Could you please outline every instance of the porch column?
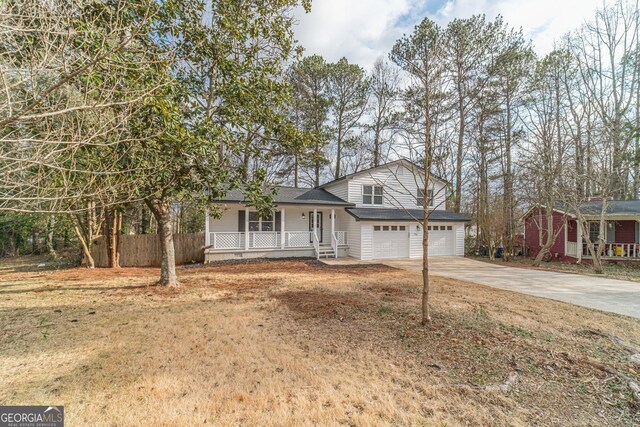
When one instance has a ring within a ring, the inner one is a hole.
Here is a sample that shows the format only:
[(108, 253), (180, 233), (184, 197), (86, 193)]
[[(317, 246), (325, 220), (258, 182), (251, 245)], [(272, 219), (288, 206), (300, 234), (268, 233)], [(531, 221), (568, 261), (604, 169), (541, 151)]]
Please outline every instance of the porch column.
[(210, 231), (209, 216), (209, 212), (208, 207), (205, 212), (205, 248), (209, 247), (211, 243), (210, 240)]
[(280, 243), (281, 249), (285, 249), (285, 208), (281, 208), (281, 215), (280, 236)]
[(316, 233), (317, 229), (317, 208), (314, 208), (313, 213), (313, 217), (312, 226), (314, 234)]
[(331, 212), (331, 230), (332, 236), (334, 235), (335, 231), (335, 209), (332, 209)]
[[(335, 209), (331, 209), (331, 243), (333, 246), (333, 241), (335, 234)], [(336, 241), (335, 251), (334, 255), (337, 259), (338, 255), (338, 242)]]
[(583, 246), (582, 239), (582, 225), (579, 220), (580, 219), (576, 219), (577, 231), (577, 253), (576, 255), (579, 262), (581, 261), (582, 257), (582, 244)]
[(245, 239), (244, 248), (246, 251), (249, 247), (249, 208), (245, 208), (245, 228), (244, 226), (245, 234)]

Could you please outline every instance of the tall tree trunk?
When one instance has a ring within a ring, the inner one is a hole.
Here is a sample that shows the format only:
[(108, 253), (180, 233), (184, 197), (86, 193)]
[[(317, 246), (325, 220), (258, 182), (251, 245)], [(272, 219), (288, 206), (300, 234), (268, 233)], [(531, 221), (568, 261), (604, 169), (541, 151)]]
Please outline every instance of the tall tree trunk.
[(341, 172), (342, 150), (342, 138), (343, 140), (342, 131), (342, 120), (340, 117), (338, 124), (337, 146), (336, 147), (336, 165), (335, 170), (334, 179), (339, 179)]
[(428, 208), (429, 204), (428, 193), (428, 184), (429, 174), (425, 168), (425, 187), (423, 196), (425, 201), (423, 209), (424, 220), (423, 225), (422, 247), (423, 251), (422, 276), (423, 280), (422, 299), (422, 323), (423, 325), (431, 322), (432, 320), (430, 315), (429, 304), (430, 278), (429, 280), (428, 243), (428, 224), (429, 222), (428, 217), (429, 213)]
[(55, 215), (50, 215), (49, 218), (47, 230), (46, 243), (47, 249), (49, 256), (54, 257), (52, 258), (57, 258), (57, 254), (54, 247), (54, 235), (55, 219)]
[(555, 233), (553, 227), (554, 223), (553, 218), (553, 210), (545, 207), (546, 227), (546, 239), (544, 244), (536, 256), (532, 264), (532, 265), (536, 267), (540, 265), (544, 258), (546, 254), (550, 254), (551, 248), (555, 242)]
[(505, 227), (503, 240), (503, 260), (508, 261), (512, 248), (514, 222), (513, 209), (514, 200), (513, 189), (512, 160), (512, 143), (511, 100), (507, 96), (506, 109), (506, 122), (505, 149), (505, 165), (503, 210), (505, 221)]
[(459, 213), (461, 208), (462, 180), (463, 154), (464, 140), (464, 136), (466, 121), (464, 106), (462, 83), (460, 77), (460, 70), (457, 78), (458, 96), (459, 124), (457, 146), (456, 169), (456, 179), (454, 197), (453, 211)]
[(32, 254), (36, 255), (40, 253), (39, 247), (40, 233), (39, 229), (37, 227), (33, 227), (32, 230)]
[(155, 201), (146, 200), (147, 205), (153, 214), (156, 220), (161, 241), (161, 246), (162, 256), (160, 278), (157, 284), (163, 286), (177, 287), (179, 284), (177, 278), (176, 270), (175, 251), (173, 237), (171, 203), (167, 201), (153, 200)]
[(381, 156), (380, 149), (381, 151), (380, 142), (380, 131), (379, 120), (377, 121), (374, 133), (374, 139), (373, 162), (373, 166), (376, 167), (380, 166), (380, 160)]
[(120, 213), (115, 208), (105, 210), (104, 236), (107, 240), (108, 268), (119, 268), (119, 250), (118, 246), (119, 236), (119, 222)]
[(141, 205), (140, 210), (141, 208), (141, 212), (140, 227), (139, 234), (147, 234), (150, 232), (151, 220), (149, 213), (150, 213), (146, 205)]
[(73, 229), (81, 245), (83, 253), (83, 264), (88, 268), (95, 268), (95, 262), (92, 256), (91, 251), (91, 240), (87, 241), (86, 236), (82, 232), (78, 222), (77, 218), (74, 218)]
[(430, 104), (430, 99), (428, 89), (425, 93), (425, 136), (424, 159), (424, 195), (423, 214), (424, 218), (423, 225), (423, 239), (422, 244), (423, 252), (422, 275), (423, 280), (422, 301), (422, 324), (424, 325), (432, 322), (429, 307), (429, 298), (430, 284), (429, 271), (428, 248), (428, 227), (429, 207), (430, 201), (428, 196), (431, 164), (431, 127)]
[(297, 188), (299, 187), (299, 156), (297, 150), (294, 155), (294, 187)]
[[(633, 181), (632, 192), (631, 199), (637, 199), (640, 195), (640, 129), (636, 129), (634, 141), (633, 171), (634, 176)], [(640, 82), (636, 82), (636, 95), (635, 122), (636, 126), (640, 126)]]

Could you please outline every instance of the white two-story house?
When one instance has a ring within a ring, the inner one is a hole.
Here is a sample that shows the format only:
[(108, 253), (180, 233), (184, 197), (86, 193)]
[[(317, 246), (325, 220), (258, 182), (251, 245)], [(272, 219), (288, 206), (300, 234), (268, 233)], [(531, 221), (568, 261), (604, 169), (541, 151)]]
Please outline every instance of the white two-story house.
[[(399, 160), (348, 175), (313, 189), (305, 188), (277, 187), (273, 214), (262, 218), (252, 207), (245, 205), (241, 191), (231, 191), (219, 203), (223, 213), (219, 219), (206, 215), (205, 250), (205, 262), (229, 259), (267, 257), (277, 258), (294, 257), (339, 257), (348, 256), (363, 260), (422, 257), (424, 182), (422, 168), (406, 160)], [(429, 256), (464, 255), (464, 226), (469, 220), (466, 216), (445, 210), (447, 182), (431, 175), (428, 201), (430, 214), (428, 218)]]

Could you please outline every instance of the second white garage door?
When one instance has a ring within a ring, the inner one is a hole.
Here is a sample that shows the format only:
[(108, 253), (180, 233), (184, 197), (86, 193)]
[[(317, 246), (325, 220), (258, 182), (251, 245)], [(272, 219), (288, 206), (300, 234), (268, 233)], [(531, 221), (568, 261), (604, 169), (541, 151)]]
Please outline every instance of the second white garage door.
[(397, 225), (382, 224), (373, 226), (373, 259), (404, 258), (409, 257), (409, 234), (407, 225)]
[(454, 255), (455, 250), (454, 245), (455, 240), (454, 235), (453, 226), (449, 225), (433, 225), (429, 227), (429, 256), (447, 256)]

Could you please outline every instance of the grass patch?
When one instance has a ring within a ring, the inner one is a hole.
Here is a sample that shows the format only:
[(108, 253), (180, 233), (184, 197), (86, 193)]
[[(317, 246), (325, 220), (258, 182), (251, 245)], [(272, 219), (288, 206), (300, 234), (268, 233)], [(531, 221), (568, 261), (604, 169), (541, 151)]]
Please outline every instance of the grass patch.
[[(379, 267), (336, 269), (297, 260), (178, 269), (182, 287), (176, 290), (152, 286), (159, 272), (150, 268), (43, 271), (29, 268), (25, 259), (15, 268), (1, 265), (0, 305), (0, 401), (4, 404), (65, 404), (70, 425), (95, 425), (97, 412), (103, 425), (258, 425), (574, 425), (635, 425), (640, 419), (627, 385), (590, 362), (599, 362), (640, 381), (627, 353), (609, 340), (589, 331), (618, 336), (636, 346), (640, 344), (640, 322), (629, 318), (443, 278), (432, 280), (432, 325), (420, 326), (421, 274)], [(502, 384), (514, 370), (520, 378), (507, 393), (482, 391), (479, 386)]]

